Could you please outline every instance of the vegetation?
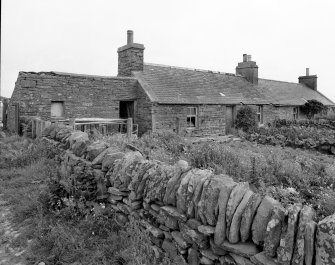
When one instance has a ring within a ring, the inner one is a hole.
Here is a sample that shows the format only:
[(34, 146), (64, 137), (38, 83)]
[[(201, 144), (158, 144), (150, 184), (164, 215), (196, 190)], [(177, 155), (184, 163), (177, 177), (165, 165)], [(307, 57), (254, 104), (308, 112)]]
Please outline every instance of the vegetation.
[(324, 105), (320, 102), (316, 100), (312, 99), (313, 100), (309, 100), (301, 107), (301, 111), (310, 119), (316, 114), (317, 114), (321, 113), (324, 109)]
[(236, 117), (236, 122), (235, 124), (237, 129), (241, 129), (246, 132), (249, 132), (255, 129), (257, 124), (257, 116), (255, 111), (249, 106), (244, 106), (238, 110)]
[[(61, 193), (66, 192), (66, 183), (60, 183), (58, 176), (57, 151), (53, 149), (46, 149), (44, 144), (39, 140), (31, 140), (16, 136), (12, 136), (0, 140), (0, 193), (4, 194), (12, 207), (13, 221), (22, 227), (22, 233), (11, 244), (28, 247), (26, 257), (28, 264), (36, 264), (42, 261), (48, 264), (102, 264), (181, 264), (164, 257), (158, 261), (151, 246), (149, 235), (141, 229), (140, 225), (134, 221), (129, 222), (126, 227), (121, 227), (113, 221), (114, 217), (113, 211), (103, 203), (95, 202), (89, 207), (78, 198), (72, 197), (65, 199)], [(285, 205), (294, 202), (302, 202), (312, 205), (317, 212), (317, 218), (321, 219), (334, 213), (335, 205), (335, 158), (315, 152), (278, 146), (267, 146), (245, 141), (234, 141), (226, 143), (201, 143), (193, 144), (171, 132), (163, 131), (153, 134), (147, 134), (140, 138), (126, 139), (118, 135), (110, 137), (95, 136), (95, 139), (103, 139), (122, 150), (126, 150), (131, 146), (141, 151), (147, 158), (159, 160), (171, 164), (181, 159), (187, 160), (194, 167), (211, 169), (217, 174), (228, 174), (236, 181), (248, 181), (253, 189), (260, 193), (270, 195)], [(27, 240), (32, 241), (28, 246)]]
[(139, 265), (144, 264), (160, 264), (164, 265), (179, 264), (178, 261), (172, 261), (165, 257), (157, 259), (151, 246), (149, 236), (135, 220), (130, 222), (123, 228), (114, 222), (112, 210), (103, 204), (96, 203), (89, 209), (78, 201), (72, 200), (64, 201), (62, 205), (59, 200), (61, 190), (58, 181), (58, 174), (57, 153), (51, 149), (46, 150), (44, 144), (38, 140), (30, 140), (16, 136), (1, 139), (0, 170), (0, 194), (10, 203), (13, 215), (11, 221), (22, 228), (19, 236), (11, 242), (12, 246), (27, 248), (25, 258), (28, 264), (37, 264), (42, 261), (48, 264), (104, 264), (108, 265), (129, 264)]

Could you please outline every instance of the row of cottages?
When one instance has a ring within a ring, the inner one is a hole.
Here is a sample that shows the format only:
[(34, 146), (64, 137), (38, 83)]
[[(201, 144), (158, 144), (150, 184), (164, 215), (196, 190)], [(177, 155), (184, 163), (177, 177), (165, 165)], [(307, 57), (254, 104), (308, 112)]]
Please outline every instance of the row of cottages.
[(45, 120), (88, 117), (103, 118), (125, 118), (132, 117), (134, 121), (139, 127), (139, 134), (149, 131), (163, 130), (170, 130), (180, 133), (215, 134), (220, 133), (229, 133), (234, 124), (234, 120), (237, 110), (244, 105), (250, 105), (257, 111), (259, 125), (266, 124), (276, 118), (295, 119), (303, 118), (299, 108), (311, 99), (315, 99), (327, 106), (334, 106), (333, 102), (317, 91), (317, 76), (306, 72), (306, 76), (299, 77), (299, 83), (292, 83), (258, 78), (258, 66), (249, 55), (243, 55), (243, 61), (236, 66), (236, 74), (182, 68), (144, 63), (144, 46), (133, 42), (133, 31), (127, 31), (127, 44), (118, 49), (118, 77), (96, 76), (54, 72), (20, 72), (16, 82), (9, 109), (9, 129), (14, 127), (14, 105), (19, 106), (21, 116), (38, 116)]

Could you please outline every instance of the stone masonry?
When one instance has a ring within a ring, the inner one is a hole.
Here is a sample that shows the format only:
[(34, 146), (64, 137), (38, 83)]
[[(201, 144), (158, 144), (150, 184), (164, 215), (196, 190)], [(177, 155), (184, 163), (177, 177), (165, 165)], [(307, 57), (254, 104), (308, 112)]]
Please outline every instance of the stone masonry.
[(214, 265), (221, 264), (243, 265), (310, 264), (315, 260), (317, 265), (327, 265), (334, 264), (335, 250), (334, 232), (335, 214), (327, 217), (313, 226), (314, 210), (308, 206), (299, 204), (290, 205), (285, 209), (279, 202), (268, 196), (263, 197), (251, 191), (247, 183), (237, 183), (227, 175), (216, 175), (209, 170), (190, 168), (187, 162), (180, 160), (174, 165), (169, 165), (156, 161), (146, 160), (139, 151), (123, 153), (116, 147), (109, 147), (105, 142), (89, 142), (86, 132), (74, 131), (68, 127), (58, 127), (53, 125), (44, 131), (45, 143), (64, 150), (59, 171), (61, 178), (81, 179), (85, 177), (94, 178), (99, 181), (96, 196), (109, 199), (106, 208), (113, 212), (117, 223), (124, 225), (131, 219), (138, 220), (142, 226), (151, 235), (153, 247), (158, 257), (164, 252), (171, 257), (178, 255), (189, 264), (195, 265), (200, 264)]

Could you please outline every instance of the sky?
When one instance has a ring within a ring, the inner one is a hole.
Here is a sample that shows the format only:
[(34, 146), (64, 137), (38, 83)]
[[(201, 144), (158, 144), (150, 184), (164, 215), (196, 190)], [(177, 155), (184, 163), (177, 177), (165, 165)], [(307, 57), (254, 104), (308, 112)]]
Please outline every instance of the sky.
[(19, 71), (54, 71), (109, 76), (117, 76), (117, 48), (126, 44), (126, 30), (134, 30), (134, 42), (144, 44), (144, 62), (234, 73), (238, 62), (241, 62), (243, 53), (250, 54), (259, 67), (259, 77), (291, 82), (298, 82), (298, 77), (304, 75), (308, 66), (310, 73), (318, 75), (318, 90), (335, 102), (334, 62), (335, 58), (335, 0), (327, 0), (203, 0), (91, 0), (2, 0), (1, 17), (1, 96), (11, 97)]

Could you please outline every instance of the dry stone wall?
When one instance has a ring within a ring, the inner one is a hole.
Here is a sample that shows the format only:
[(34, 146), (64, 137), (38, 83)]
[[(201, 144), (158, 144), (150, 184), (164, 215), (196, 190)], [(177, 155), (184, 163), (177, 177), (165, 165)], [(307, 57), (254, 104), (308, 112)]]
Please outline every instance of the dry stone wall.
[[(335, 214), (324, 219), (317, 224), (313, 221), (314, 210), (308, 205), (295, 204), (285, 208), (279, 202), (268, 196), (263, 197), (252, 191), (246, 182), (237, 183), (228, 175), (216, 175), (209, 170), (190, 168), (186, 161), (179, 161), (174, 165), (168, 165), (157, 161), (147, 160), (137, 151), (123, 152), (102, 142), (90, 142), (86, 133), (71, 130), (71, 128), (51, 126), (45, 130), (44, 135), (48, 141), (65, 150), (61, 160), (60, 174), (64, 178), (70, 178), (78, 183), (85, 178), (91, 178), (97, 181), (97, 198), (107, 198), (110, 209), (115, 213), (115, 221), (123, 225), (133, 218), (138, 220), (151, 235), (153, 246), (157, 253), (165, 252), (171, 257), (180, 254), (188, 264), (220, 264), (255, 265), (288, 264), (325, 265), (335, 264)], [(82, 192), (88, 191), (91, 187), (83, 186)]]

